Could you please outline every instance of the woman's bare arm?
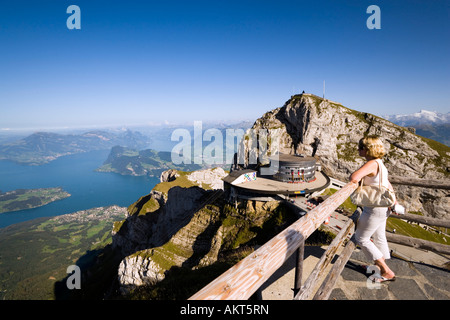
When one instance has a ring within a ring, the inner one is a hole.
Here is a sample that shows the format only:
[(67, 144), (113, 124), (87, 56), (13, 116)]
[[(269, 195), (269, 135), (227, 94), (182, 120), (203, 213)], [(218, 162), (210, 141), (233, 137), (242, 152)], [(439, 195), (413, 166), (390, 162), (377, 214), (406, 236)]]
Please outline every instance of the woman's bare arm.
[(378, 165), (375, 160), (371, 160), (367, 162), (363, 165), (363, 166), (354, 172), (350, 177), (350, 181), (356, 183), (358, 183), (363, 177), (368, 176), (373, 176), (377, 174), (378, 166)]

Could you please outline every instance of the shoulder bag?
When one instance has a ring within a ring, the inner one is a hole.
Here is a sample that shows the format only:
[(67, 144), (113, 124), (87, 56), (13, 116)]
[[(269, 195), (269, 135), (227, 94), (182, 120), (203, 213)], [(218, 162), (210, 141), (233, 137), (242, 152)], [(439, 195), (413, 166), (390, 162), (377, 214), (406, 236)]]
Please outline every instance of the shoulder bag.
[(360, 180), (360, 184), (350, 197), (352, 202), (356, 205), (362, 207), (390, 207), (395, 204), (396, 198), (394, 192), (388, 188), (382, 185), (382, 173), (383, 171), (378, 162), (376, 161), (379, 169), (380, 175), (379, 184), (378, 186), (374, 185), (367, 186), (363, 185), (364, 178)]

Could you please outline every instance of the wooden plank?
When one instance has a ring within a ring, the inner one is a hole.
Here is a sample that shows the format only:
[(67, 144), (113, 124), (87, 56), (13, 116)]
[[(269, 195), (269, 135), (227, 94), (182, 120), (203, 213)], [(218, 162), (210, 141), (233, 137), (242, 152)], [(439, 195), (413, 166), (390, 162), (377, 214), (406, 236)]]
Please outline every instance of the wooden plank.
[(318, 290), (312, 300), (327, 300), (336, 284), (338, 278), (345, 266), (351, 255), (356, 247), (354, 240), (354, 235), (351, 240), (347, 244), (344, 249), (339, 256), (339, 257), (334, 264), (328, 275)]
[(420, 179), (407, 177), (391, 176), (390, 174), (389, 179), (390, 183), (393, 184), (405, 185), (421, 187), (428, 188), (441, 189), (450, 190), (450, 182), (447, 180), (438, 180), (424, 179)]
[(354, 221), (356, 221), (360, 215), (362, 210), (359, 207), (354, 213), (350, 219), (348, 219), (341, 230), (328, 247), (327, 249), (320, 259), (311, 273), (306, 280), (304, 285), (294, 298), (294, 300), (304, 300), (308, 299), (312, 292), (317, 286), (318, 282), (322, 276), (323, 271), (324, 271), (332, 260), (336, 253), (338, 249), (342, 244), (345, 239), (350, 232), (352, 227), (355, 225)]
[(444, 254), (450, 254), (450, 245), (446, 245), (434, 242), (406, 236), (395, 234), (390, 233), (386, 233), (386, 237), (389, 242), (400, 244), (412, 247), (419, 249), (429, 250), (434, 252), (438, 252)]
[(232, 267), (191, 297), (190, 300), (210, 300), (215, 299), (219, 300), (232, 299), (247, 299), (291, 256), (300, 245), (300, 243), (316, 230), (331, 213), (349, 197), (353, 191), (357, 188), (357, 184), (349, 182), (341, 189), (325, 200), (324, 202), (288, 227), (257, 250)]
[(401, 219), (415, 222), (428, 225), (430, 226), (443, 227), (450, 228), (450, 220), (447, 220), (434, 218), (423, 216), (412, 214), (405, 214), (401, 215), (391, 214), (390, 217), (398, 219)]

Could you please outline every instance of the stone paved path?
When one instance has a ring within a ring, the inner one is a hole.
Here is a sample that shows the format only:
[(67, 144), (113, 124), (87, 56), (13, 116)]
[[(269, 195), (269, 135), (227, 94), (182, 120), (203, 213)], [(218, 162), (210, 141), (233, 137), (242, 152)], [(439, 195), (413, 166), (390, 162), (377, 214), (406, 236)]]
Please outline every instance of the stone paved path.
[[(408, 262), (394, 257), (388, 261), (389, 266), (396, 274), (396, 281), (376, 284), (367, 281), (369, 275), (360, 268), (360, 264), (368, 264), (361, 250), (356, 249), (340, 276), (335, 287), (330, 296), (329, 300), (450, 300), (450, 271), (445, 269), (420, 262)], [(293, 296), (294, 275), (295, 269), (294, 257), (291, 257), (262, 287), (263, 300), (291, 300)], [(304, 282), (326, 248), (306, 246), (305, 251), (305, 256), (303, 282)], [(421, 252), (421, 260), (425, 260), (425, 253)], [(412, 248), (409, 250), (417, 250)]]
[(408, 262), (394, 257), (388, 261), (388, 265), (396, 274), (396, 280), (392, 282), (387, 282), (380, 284), (374, 284), (368, 279), (368, 275), (360, 267), (361, 264), (367, 263), (364, 254), (359, 250), (355, 250), (343, 271), (329, 299), (344, 300), (342, 299), (370, 300), (375, 299), (380, 300), (450, 300), (450, 271), (444, 269), (418, 262)]

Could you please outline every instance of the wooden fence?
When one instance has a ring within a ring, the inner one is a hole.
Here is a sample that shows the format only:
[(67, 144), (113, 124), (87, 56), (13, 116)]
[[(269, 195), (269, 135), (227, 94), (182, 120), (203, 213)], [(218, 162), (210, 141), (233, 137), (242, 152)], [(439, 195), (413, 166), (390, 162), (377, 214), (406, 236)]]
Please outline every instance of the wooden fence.
[(215, 299), (220, 300), (240, 300), (250, 298), (269, 277), (285, 263), (285, 262), (304, 242), (334, 211), (338, 207), (350, 196), (357, 187), (357, 184), (349, 182), (341, 189), (328, 198), (317, 207), (295, 222), (254, 252), (235, 265), (191, 297), (190, 300), (211, 300)]
[[(345, 266), (356, 246), (353, 238), (347, 239), (361, 212), (360, 207), (355, 211), (351, 218), (347, 221), (321, 258), (303, 285), (301, 284), (303, 265), (304, 245), (305, 241), (334, 211), (338, 207), (347, 199), (356, 188), (357, 184), (349, 182), (341, 189), (328, 198), (324, 202), (291, 225), (258, 249), (235, 265), (191, 297), (190, 300), (234, 300), (248, 299), (256, 292), (260, 298), (259, 289), (272, 274), (282, 266), (293, 253), (297, 251), (294, 290), (294, 300), (307, 300), (319, 284), (324, 271), (331, 262), (339, 248), (347, 241), (344, 248), (325, 279), (317, 290), (313, 298), (317, 300), (328, 299), (340, 274)], [(450, 254), (450, 246), (437, 243), (388, 233), (388, 241), (423, 249), (436, 251), (441, 253)], [(450, 221), (407, 214), (399, 216), (395, 215), (390, 216), (433, 226), (450, 227)]]
[[(431, 241), (424, 240), (406, 236), (389, 233), (386, 234), (388, 242), (400, 244), (413, 247), (419, 249), (428, 250), (444, 254), (450, 254), (450, 245), (441, 244)], [(391, 215), (391, 217), (419, 223), (431, 226), (450, 228), (450, 221), (446, 220), (420, 216), (412, 214), (405, 214), (403, 215)]]
[(450, 181), (444, 180), (421, 179), (407, 177), (391, 176), (390, 175), (389, 180), (391, 184), (406, 185), (427, 188), (450, 190)]

